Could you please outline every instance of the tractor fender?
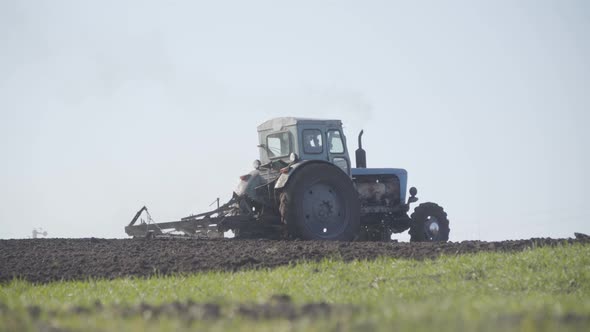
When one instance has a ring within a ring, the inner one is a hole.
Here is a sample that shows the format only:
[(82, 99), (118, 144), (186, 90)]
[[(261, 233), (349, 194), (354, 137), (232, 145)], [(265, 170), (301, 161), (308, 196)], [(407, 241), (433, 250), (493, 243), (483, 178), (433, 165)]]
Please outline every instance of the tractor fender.
[(341, 169), (330, 162), (322, 160), (304, 160), (289, 166), (289, 173), (282, 173), (277, 180), (274, 187), (276, 189), (281, 189), (287, 186), (291, 178), (295, 177), (294, 175), (298, 173), (299, 170), (303, 169), (306, 165), (315, 164), (328, 164), (332, 166), (337, 170), (342, 171)]

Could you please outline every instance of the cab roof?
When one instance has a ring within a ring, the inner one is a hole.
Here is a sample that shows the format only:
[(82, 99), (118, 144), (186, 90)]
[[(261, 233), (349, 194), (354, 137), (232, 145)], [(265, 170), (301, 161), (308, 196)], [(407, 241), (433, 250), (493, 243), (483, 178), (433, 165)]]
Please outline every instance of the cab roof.
[(257, 128), (258, 132), (270, 130), (275, 131), (279, 131), (285, 127), (303, 124), (310, 124), (327, 126), (334, 127), (341, 127), (343, 123), (339, 120), (333, 120), (317, 119), (307, 118), (285, 117), (280, 117), (271, 119), (261, 124)]

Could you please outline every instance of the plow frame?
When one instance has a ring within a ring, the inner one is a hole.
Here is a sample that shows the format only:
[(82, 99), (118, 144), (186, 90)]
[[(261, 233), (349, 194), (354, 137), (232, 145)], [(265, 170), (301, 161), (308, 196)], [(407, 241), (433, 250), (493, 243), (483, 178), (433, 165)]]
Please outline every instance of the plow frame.
[[(281, 234), (280, 226), (272, 225), (258, 220), (254, 215), (241, 213), (235, 196), (231, 200), (214, 210), (207, 212), (185, 217), (177, 221), (161, 222), (154, 222), (146, 206), (143, 206), (135, 215), (131, 221), (125, 228), (127, 235), (137, 238), (171, 237), (194, 238), (224, 238), (224, 232), (231, 230), (238, 233), (242, 237), (255, 237), (262, 234)], [(147, 216), (147, 222), (140, 218), (144, 212)]]

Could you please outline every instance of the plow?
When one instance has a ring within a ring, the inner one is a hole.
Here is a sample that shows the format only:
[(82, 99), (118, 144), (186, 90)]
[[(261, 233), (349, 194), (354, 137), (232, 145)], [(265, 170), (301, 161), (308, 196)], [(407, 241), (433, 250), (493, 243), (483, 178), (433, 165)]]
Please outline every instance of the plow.
[[(272, 238), (281, 227), (267, 224), (257, 223), (254, 216), (246, 214), (239, 214), (235, 204), (236, 200), (233, 197), (231, 200), (211, 211), (184, 217), (177, 221), (164, 222), (156, 223), (145, 205), (138, 211), (129, 224), (125, 228), (125, 232), (132, 237), (144, 237), (148, 238), (163, 237), (186, 237), (202, 239), (223, 238), (225, 232), (231, 231), (235, 234), (251, 233), (251, 237), (257, 234), (260, 238)], [(141, 218), (143, 215), (145, 219)]]
[(450, 229), (446, 212), (437, 204), (429, 202), (419, 204), (410, 215), (410, 205), (418, 201), (416, 188), (407, 189), (408, 174), (404, 168), (367, 168), (366, 153), (362, 147), (362, 130), (358, 136), (358, 148), (355, 152), (356, 168), (351, 166), (346, 137), (340, 120), (326, 120), (291, 118), (275, 118), (258, 125), (260, 159), (254, 160), (252, 172), (242, 176), (229, 201), (221, 205), (217, 199), (217, 208), (207, 212), (195, 214), (171, 222), (154, 222), (146, 206), (140, 209), (125, 228), (125, 232), (131, 237), (148, 237), (223, 238), (230, 230), (236, 238), (297, 238), (305, 240), (372, 241), (389, 241), (394, 233), (409, 231), (411, 241), (420, 242), (428, 241), (439, 242), (448, 240)]

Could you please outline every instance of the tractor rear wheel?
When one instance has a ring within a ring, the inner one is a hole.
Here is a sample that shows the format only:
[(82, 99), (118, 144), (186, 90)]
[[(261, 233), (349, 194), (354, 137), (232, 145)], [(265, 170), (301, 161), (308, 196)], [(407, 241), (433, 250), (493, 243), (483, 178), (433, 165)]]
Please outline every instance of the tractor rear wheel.
[(289, 182), (287, 186), (281, 194), (280, 209), (282, 220), (287, 226), (290, 235), (307, 240), (331, 240), (352, 241), (358, 233), (360, 228), (360, 206), (358, 195), (350, 178), (340, 169), (333, 165), (325, 163), (315, 163), (307, 165), (302, 165), (303, 169), (299, 170)]
[(409, 232), (411, 242), (444, 242), (448, 241), (450, 231), (448, 218), (443, 208), (436, 204), (428, 202), (417, 206), (411, 216), (412, 221), (412, 225)]

